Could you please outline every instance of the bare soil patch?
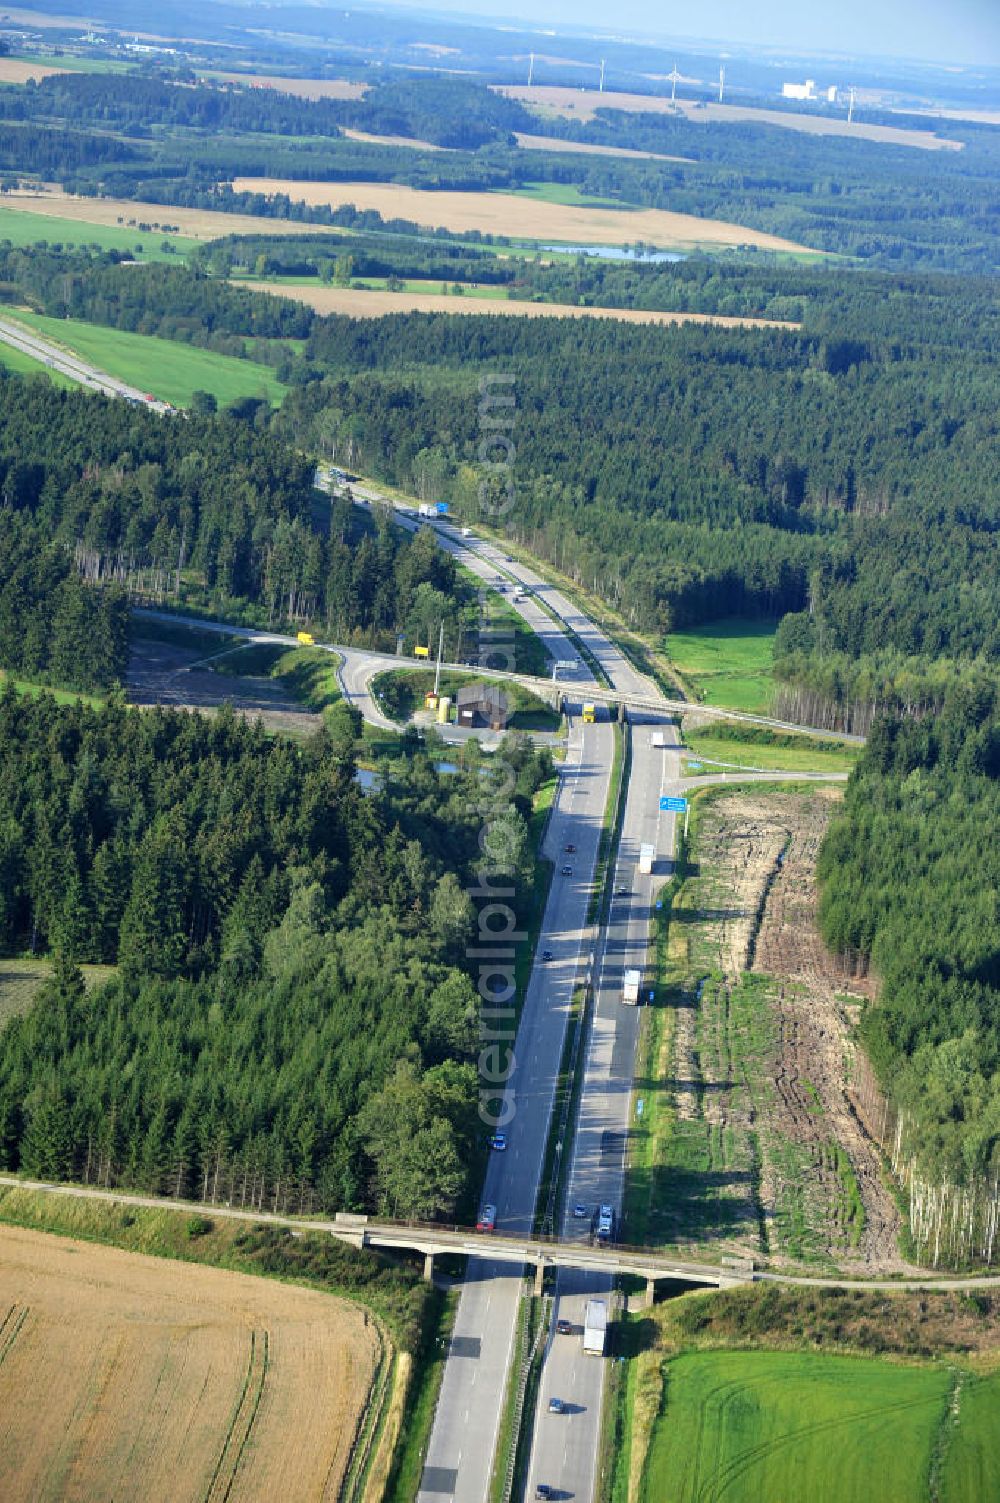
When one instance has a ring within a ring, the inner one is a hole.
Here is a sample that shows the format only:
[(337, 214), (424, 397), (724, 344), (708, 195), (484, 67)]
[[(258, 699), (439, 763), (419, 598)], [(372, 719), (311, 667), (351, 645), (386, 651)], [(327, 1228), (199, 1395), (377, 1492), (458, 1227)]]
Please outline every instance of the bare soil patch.
[[(290, 696), (279, 680), (261, 676), (234, 677), (216, 673), (203, 665), (206, 655), (203, 650), (139, 638), (132, 643), (126, 682), (130, 703), (143, 706), (163, 705), (168, 707), (212, 712), (229, 703), (238, 714), (251, 719), (260, 718), (268, 728), (277, 731), (303, 734), (315, 730), (320, 716)], [(225, 649), (220, 640), (219, 652)]]
[(445, 228), (461, 235), (473, 230), (500, 235), (577, 244), (627, 244), (639, 239), (655, 246), (687, 248), (702, 246), (751, 245), (774, 250), (806, 252), (809, 247), (733, 223), (655, 209), (611, 209), (553, 203), (506, 193), (441, 191), (435, 192), (394, 184), (356, 182), (337, 184), (301, 180), (248, 177), (233, 179), (234, 191), (273, 195), (281, 193), (312, 206), (352, 204), (360, 210), (375, 210), (388, 219), (401, 217), (423, 225)]
[(558, 86), (505, 86), (496, 86), (497, 91), (520, 101), (540, 114), (556, 115), (585, 122), (592, 120), (599, 109), (614, 109), (632, 113), (677, 114), (697, 123), (753, 123), (771, 125), (817, 135), (834, 135), (930, 150), (962, 150), (964, 142), (937, 137), (930, 131), (857, 122), (847, 123), (846, 117), (840, 118), (724, 104), (701, 103), (679, 100), (673, 105), (669, 98), (621, 92), (586, 92)]
[(329, 1295), (230, 1272), (158, 1259), (18, 1228), (2, 1227), (0, 1235), (0, 1445), (4, 1460), (4, 1503), (30, 1503), (45, 1497), (86, 1498), (89, 1503), (140, 1497), (147, 1503), (182, 1503), (226, 1498), (236, 1503), (259, 1503), (279, 1497), (318, 1501), (337, 1498), (357, 1426), (368, 1399), (378, 1360), (378, 1337), (360, 1309)]
[(821, 1174), (822, 1147), (833, 1138), (848, 1155), (864, 1209), (864, 1227), (856, 1249), (857, 1259), (873, 1270), (892, 1271), (902, 1266), (896, 1249), (901, 1217), (884, 1180), (880, 1151), (860, 1123), (850, 1090), (860, 1067), (851, 1029), (853, 1007), (849, 997), (871, 995), (871, 982), (846, 976), (838, 961), (825, 950), (817, 926), (816, 859), (833, 804), (814, 800), (802, 801), (809, 814), (791, 825), (791, 842), (771, 884), (756, 945), (754, 968), (781, 980), (776, 1006), (778, 1041), (775, 1062), (775, 1085), (781, 1104), (782, 1132), (808, 1149)]
[[(694, 1084), (676, 1095), (678, 1118), (703, 1122), (734, 1182), (731, 1198), (747, 1172), (754, 1183), (771, 1256), (780, 1262), (806, 1259), (887, 1274), (904, 1268), (896, 1247), (901, 1218), (884, 1178), (880, 1152), (862, 1125), (851, 1094), (862, 1065), (850, 1030), (854, 1008), (847, 990), (858, 987), (824, 951), (816, 924), (815, 859), (839, 790), (819, 787), (809, 796), (762, 789), (713, 800), (699, 816), (698, 869), (685, 898), (688, 962), (696, 974), (712, 973), (700, 985), (695, 1005), (677, 1009), (674, 1081)], [(749, 967), (757, 976), (752, 987), (743, 978)]]
[(699, 323), (725, 327), (773, 327), (791, 329), (802, 327), (793, 322), (681, 312), (590, 307), (464, 296), (332, 287), (250, 283), (236, 283), (303, 302), (322, 314), (344, 314), (352, 317), (369, 318), (412, 312), (558, 318), (602, 318), (635, 324), (673, 325), (687, 323)]

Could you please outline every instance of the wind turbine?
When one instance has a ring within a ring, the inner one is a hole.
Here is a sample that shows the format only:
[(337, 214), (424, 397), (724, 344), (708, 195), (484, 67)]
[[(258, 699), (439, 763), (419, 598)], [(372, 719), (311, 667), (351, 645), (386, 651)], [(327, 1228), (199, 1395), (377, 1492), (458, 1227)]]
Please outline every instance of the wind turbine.
[(720, 66), (719, 83), (719, 103), (721, 104), (723, 101), (725, 82), (725, 68)]
[(535, 55), (532, 51), (529, 56), (529, 64), (528, 79), (527, 81), (529, 88), (532, 84)]
[(677, 82), (682, 80), (683, 76), (677, 69), (675, 63), (671, 73), (668, 77), (672, 84), (671, 102), (672, 106), (675, 103)]
[(605, 67), (605, 59), (601, 59), (601, 64), (600, 75), (599, 92), (604, 93)]
[(856, 93), (855, 87), (851, 85), (849, 92), (849, 105), (847, 123), (851, 124), (853, 120), (853, 114), (855, 105)]

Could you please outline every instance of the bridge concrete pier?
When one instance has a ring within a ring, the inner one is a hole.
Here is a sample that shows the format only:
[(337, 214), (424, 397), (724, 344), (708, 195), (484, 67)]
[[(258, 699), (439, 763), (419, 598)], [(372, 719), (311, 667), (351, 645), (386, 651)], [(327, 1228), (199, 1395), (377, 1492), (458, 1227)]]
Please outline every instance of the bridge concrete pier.
[(435, 1259), (435, 1252), (426, 1252), (424, 1256), (423, 1275), (423, 1280), (429, 1284), (433, 1282)]

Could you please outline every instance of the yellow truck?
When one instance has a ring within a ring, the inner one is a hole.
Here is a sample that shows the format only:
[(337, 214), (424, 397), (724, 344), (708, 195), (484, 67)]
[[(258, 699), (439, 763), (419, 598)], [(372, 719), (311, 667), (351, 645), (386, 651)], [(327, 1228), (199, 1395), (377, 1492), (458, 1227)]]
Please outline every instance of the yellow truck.
[(311, 646), (315, 645), (315, 641), (314, 637), (310, 632), (300, 631), (297, 634), (297, 641), (304, 646)]
[(414, 647), (414, 656), (425, 659), (429, 658), (429, 648), (419, 645)]
[(596, 706), (592, 703), (583, 703), (582, 716), (583, 723), (591, 724), (596, 722)]

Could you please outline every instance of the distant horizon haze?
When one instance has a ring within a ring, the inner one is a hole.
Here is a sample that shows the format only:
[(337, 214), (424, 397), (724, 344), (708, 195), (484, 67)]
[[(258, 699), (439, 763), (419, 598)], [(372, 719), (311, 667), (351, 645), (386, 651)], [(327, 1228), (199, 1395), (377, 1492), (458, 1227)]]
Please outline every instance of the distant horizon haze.
[(1000, 0), (950, 0), (946, 7), (937, 0), (811, 0), (764, 0), (751, 11), (743, 0), (703, 0), (699, 7), (650, 5), (644, 0), (623, 0), (610, 11), (595, 0), (544, 0), (530, 17), (523, 0), (513, 0), (509, 12), (494, 0), (433, 0), (430, 8), (419, 0), (390, 0), (391, 5), (407, 9), (428, 8), (487, 21), (519, 21), (528, 26), (566, 26), (622, 38), (632, 33), (669, 43), (787, 48), (791, 58), (813, 51), (954, 65), (1000, 67)]

